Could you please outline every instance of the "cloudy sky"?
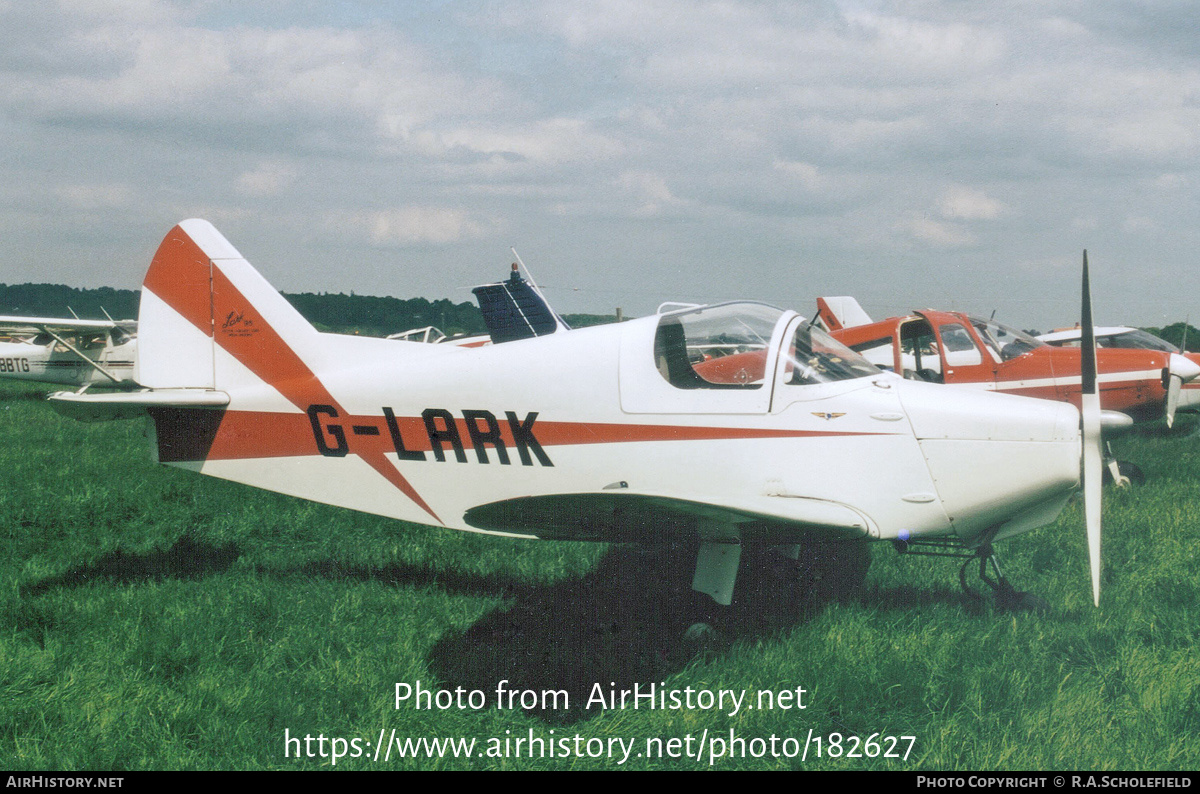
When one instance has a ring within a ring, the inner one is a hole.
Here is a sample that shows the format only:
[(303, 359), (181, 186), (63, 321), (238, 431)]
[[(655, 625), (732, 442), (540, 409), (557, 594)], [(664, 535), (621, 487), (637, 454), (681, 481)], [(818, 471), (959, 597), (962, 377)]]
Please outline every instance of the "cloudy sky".
[(136, 288), (161, 237), (181, 218), (207, 217), (280, 289), (471, 300), (467, 286), (504, 277), (514, 246), (560, 311), (648, 313), (662, 300), (704, 302), (748, 297), (810, 313), (817, 295), (853, 294), (878, 317), (927, 306), (964, 309), (1040, 330), (1075, 321), (1080, 251), (1090, 249), (1099, 321), (1155, 325), (1200, 315), (1200, 39), (1195, 34), (1200, 15), (1191, 1), (1043, 0), (1011, 3), (699, 0), (396, 2), (0, 0), (0, 281)]

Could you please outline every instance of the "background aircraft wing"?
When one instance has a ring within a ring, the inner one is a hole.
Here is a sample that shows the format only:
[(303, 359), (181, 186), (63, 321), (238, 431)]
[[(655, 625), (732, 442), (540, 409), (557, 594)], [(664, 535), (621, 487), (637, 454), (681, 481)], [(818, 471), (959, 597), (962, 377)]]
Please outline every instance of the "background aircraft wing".
[(56, 332), (78, 332), (99, 331), (119, 328), (126, 331), (133, 327), (132, 321), (94, 320), (86, 320), (74, 318), (47, 318), (0, 315), (0, 330), (12, 333), (38, 333), (52, 330)]

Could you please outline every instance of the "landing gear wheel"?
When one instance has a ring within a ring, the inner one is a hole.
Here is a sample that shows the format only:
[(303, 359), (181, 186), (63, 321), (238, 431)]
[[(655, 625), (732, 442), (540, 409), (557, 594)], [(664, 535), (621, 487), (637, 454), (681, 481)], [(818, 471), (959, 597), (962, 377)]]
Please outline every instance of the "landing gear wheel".
[(710, 623), (698, 621), (690, 625), (684, 633), (684, 640), (696, 646), (706, 646), (715, 642), (718, 637), (718, 632)]
[[(975, 608), (981, 607), (984, 600), (980, 593), (967, 585), (966, 578), (966, 568), (975, 559), (979, 561), (979, 578), (993, 590), (995, 606), (1000, 610), (1013, 612), (1028, 611), (1045, 614), (1050, 611), (1049, 603), (1030, 592), (1016, 590), (1002, 573), (990, 545), (983, 545), (976, 551), (976, 558), (969, 559), (961, 566), (959, 576), (961, 586)], [(989, 562), (996, 575), (994, 579), (988, 575)]]
[[(1146, 480), (1145, 474), (1136, 464), (1126, 461), (1116, 461), (1120, 478), (1117, 482), (1117, 487), (1140, 486), (1145, 484)], [(1105, 466), (1103, 470), (1103, 483), (1108, 484), (1113, 482), (1110, 466)]]

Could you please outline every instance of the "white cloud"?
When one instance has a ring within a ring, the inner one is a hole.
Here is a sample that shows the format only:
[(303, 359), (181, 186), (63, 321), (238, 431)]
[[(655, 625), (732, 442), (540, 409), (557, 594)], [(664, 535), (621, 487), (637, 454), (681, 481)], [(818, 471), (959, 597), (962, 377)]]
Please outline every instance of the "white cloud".
[(958, 225), (935, 220), (924, 215), (910, 217), (898, 224), (897, 228), (905, 232), (914, 238), (933, 245), (937, 247), (954, 248), (970, 245), (975, 242), (975, 237), (969, 232)]
[(469, 212), (460, 209), (437, 207), (407, 206), (361, 214), (351, 221), (351, 225), (357, 225), (366, 231), (372, 244), (380, 246), (423, 244), (445, 244), (478, 237), (495, 232), (496, 223), (471, 216)]
[(238, 192), (244, 195), (257, 197), (277, 195), (285, 190), (295, 181), (297, 174), (296, 168), (288, 163), (273, 161), (260, 163), (254, 170), (242, 173), (237, 179), (236, 188)]
[(820, 190), (825, 185), (826, 181), (817, 167), (809, 163), (797, 161), (775, 160), (772, 165), (774, 170), (786, 174), (807, 190)]
[(484, 126), (464, 127), (423, 131), (412, 135), (412, 141), (420, 151), (432, 157), (450, 155), (457, 151), (479, 155), (494, 156), (538, 163), (556, 164), (572, 161), (595, 161), (610, 158), (620, 153), (620, 146), (617, 141), (591, 130), (585, 121), (566, 118), (551, 118), (516, 127), (510, 123)]
[(58, 187), (54, 192), (67, 204), (77, 209), (88, 210), (121, 207), (129, 205), (134, 196), (134, 189), (130, 184), (122, 183), (118, 184), (68, 184)]
[(1003, 203), (989, 197), (982, 191), (959, 185), (946, 188), (939, 201), (939, 210), (944, 218), (963, 220), (988, 220), (997, 218), (1008, 210)]
[(1146, 234), (1156, 232), (1161, 228), (1155, 219), (1143, 216), (1129, 216), (1123, 219), (1121, 226), (1123, 232), (1134, 234)]
[[(183, 217), (218, 213), (247, 241), (286, 240), (292, 260), (331, 273), (330, 252), (313, 241), (328, 234), (360, 255), (353, 266), (335, 263), (348, 288), (373, 278), (370, 260), (402, 245), (449, 258), (508, 229), (553, 248), (542, 255), (587, 272), (600, 250), (613, 281), (632, 285), (645, 275), (647, 251), (666, 273), (688, 273), (698, 261), (753, 260), (761, 282), (804, 286), (831, 262), (882, 263), (919, 251), (922, 273), (941, 284), (967, 253), (992, 257), (997, 268), (1039, 261), (1050, 252), (1091, 245), (1114, 259), (1154, 262), (1188, 272), (1200, 195), (1195, 162), (1200, 150), (1200, 57), (1186, 34), (1185, 11), (1136, 4), (1026, 3), (1009, 6), (845, 0), (801, 4), (779, 0), (606, 0), (581, 5), (532, 0), (486, 0), (433, 15), (420, 4), (392, 4), (386, 14), (356, 3), (352, 23), (341, 5), (252, 0), (233, 5), (205, 0), (68, 0), (64, 3), (0, 4), (0, 130), (8, 155), (0, 173), (0, 261), (79, 261), (79, 252), (47, 249), (45, 240), (139, 239)], [(889, 295), (896, 271), (879, 267), (875, 290)], [(716, 272), (705, 281), (723, 296), (736, 291)], [(133, 260), (115, 241), (99, 260)], [(61, 209), (106, 209), (99, 219)], [(429, 267), (431, 287), (445, 270)], [(1024, 288), (1040, 288), (1032, 269)]]
[(664, 209), (679, 202), (672, 194), (665, 180), (661, 175), (653, 173), (628, 171), (621, 174), (616, 181), (619, 188), (637, 204), (633, 213), (639, 217), (653, 217), (661, 214)]

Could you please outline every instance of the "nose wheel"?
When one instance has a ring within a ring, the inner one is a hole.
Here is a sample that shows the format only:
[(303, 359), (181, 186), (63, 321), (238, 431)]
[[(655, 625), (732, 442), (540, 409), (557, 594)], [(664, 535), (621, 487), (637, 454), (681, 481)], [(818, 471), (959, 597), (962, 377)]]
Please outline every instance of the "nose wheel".
[(1107, 458), (1103, 472), (1103, 483), (1115, 483), (1118, 488), (1144, 485), (1146, 481), (1145, 474), (1137, 465), (1127, 461), (1119, 461), (1113, 458)]
[[(978, 591), (969, 586), (966, 580), (967, 567), (977, 560), (979, 565), (978, 572), (979, 579), (992, 589), (996, 606), (1004, 611), (1031, 611), (1045, 614), (1051, 610), (1048, 602), (1031, 592), (1017, 590), (1003, 574), (996, 556), (990, 544), (985, 544), (977, 549), (975, 555), (960, 566), (959, 580), (965, 594), (970, 598), (981, 603), (985, 599)], [(989, 576), (989, 565), (995, 577)]]

